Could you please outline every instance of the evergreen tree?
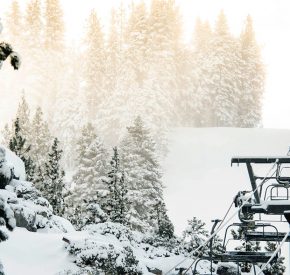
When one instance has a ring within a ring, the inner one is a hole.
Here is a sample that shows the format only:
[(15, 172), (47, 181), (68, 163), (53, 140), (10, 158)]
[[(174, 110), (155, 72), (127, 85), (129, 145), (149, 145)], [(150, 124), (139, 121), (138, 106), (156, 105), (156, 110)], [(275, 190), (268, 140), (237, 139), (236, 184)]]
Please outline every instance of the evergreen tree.
[(124, 172), (121, 170), (120, 163), (119, 154), (116, 146), (113, 150), (113, 154), (112, 159), (110, 163), (111, 168), (107, 176), (108, 179), (104, 181), (107, 185), (109, 191), (105, 199), (105, 203), (102, 204), (102, 207), (109, 217), (112, 222), (123, 224), (128, 224), (128, 216), (127, 218), (128, 211), (128, 207), (129, 201), (127, 195), (128, 191), (127, 184), (125, 180)]
[(76, 151), (77, 155), (76, 157), (77, 169), (73, 177), (73, 189), (71, 193), (67, 198), (68, 212), (75, 212), (71, 209), (79, 206), (84, 214), (88, 211), (88, 205), (101, 200), (106, 194), (108, 192), (106, 184), (104, 182), (107, 172), (107, 164), (108, 154), (100, 138), (96, 135), (95, 130), (91, 124), (89, 124), (83, 128), (82, 133), (77, 143)]
[(145, 3), (142, 1), (135, 5), (132, 2), (132, 7), (130, 17), (127, 24), (125, 40), (126, 44), (126, 56), (127, 62), (131, 65), (134, 72), (134, 77), (133, 81), (136, 82), (139, 87), (143, 87), (147, 72), (146, 67), (147, 63), (146, 61), (146, 57), (148, 33), (148, 15), (147, 15)]
[(25, 62), (22, 71), (25, 76), (23, 87), (25, 87), (27, 98), (30, 102), (30, 106), (42, 106), (42, 101), (45, 93), (39, 93), (40, 90), (44, 91), (46, 80), (47, 61), (46, 56), (43, 49), (44, 44), (43, 37), (44, 22), (42, 21), (41, 0), (30, 0), (26, 7), (24, 19), (24, 43), (25, 47), (23, 50), (25, 57), (29, 55), (29, 62)]
[(190, 126), (208, 126), (212, 124), (211, 111), (211, 107), (208, 107), (212, 105), (212, 96), (209, 92), (207, 87), (209, 87), (210, 83), (210, 66), (206, 66), (206, 61), (209, 57), (208, 56), (208, 50), (212, 37), (212, 33), (211, 28), (208, 22), (202, 22), (199, 18), (196, 21), (193, 38), (193, 47), (190, 53), (188, 55), (192, 58), (187, 58), (189, 68), (185, 69), (186, 73), (188, 70), (190, 74), (189, 78), (191, 83), (188, 86), (188, 92), (184, 96), (182, 102), (184, 102), (185, 121), (189, 121), (188, 122)]
[(1, 144), (6, 145), (4, 146), (9, 147), (9, 144), (12, 134), (11, 130), (8, 124), (6, 123), (2, 131), (2, 139)]
[[(64, 34), (64, 28), (63, 13), (61, 5), (59, 0), (46, 0), (45, 10), (44, 15), (44, 43), (43, 58), (45, 58), (45, 66), (40, 68), (44, 77), (41, 82), (45, 88), (45, 98), (41, 100), (44, 101), (46, 105), (42, 105), (43, 109), (45, 107), (44, 111), (50, 111), (55, 108), (55, 104), (57, 100), (57, 96), (65, 89), (63, 74), (64, 75), (67, 68), (67, 61), (65, 53)], [(51, 119), (50, 124), (54, 118), (54, 111), (49, 118)]]
[(45, 11), (45, 31), (44, 35), (45, 39), (45, 45), (46, 49), (56, 51), (54, 50), (59, 51), (63, 49), (64, 43), (64, 31), (63, 12), (59, 0), (46, 0)]
[(38, 107), (32, 120), (31, 129), (31, 133), (33, 133), (31, 136), (31, 148), (30, 153), (31, 157), (36, 165), (39, 167), (43, 166), (44, 164), (47, 160), (47, 154), (51, 145), (51, 141), (52, 139), (51, 134), (49, 130), (48, 123), (44, 120), (43, 115), (42, 108)]
[(87, 58), (84, 65), (84, 77), (86, 85), (85, 89), (88, 111), (89, 121), (95, 120), (96, 115), (96, 111), (101, 102), (107, 97), (104, 90), (105, 86), (105, 77), (104, 73), (105, 67), (105, 60), (104, 39), (99, 20), (95, 11), (92, 11), (88, 20), (87, 33), (85, 43), (86, 49), (85, 54)]
[(34, 51), (39, 48), (42, 44), (43, 43), (42, 38), (43, 23), (41, 17), (41, 10), (40, 1), (38, 0), (29, 0), (31, 1), (27, 4), (26, 11), (24, 19), (25, 19), (25, 41), (27, 50), (31, 52), (31, 54), (32, 52), (34, 59), (36, 54), (34, 54), (35, 52)]
[(16, 116), (19, 120), (19, 124), (20, 124), (21, 128), (20, 130), (22, 135), (26, 138), (27, 142), (31, 143), (31, 137), (32, 133), (31, 131), (30, 112), (29, 106), (28, 104), (24, 92), (20, 100), (16, 114)]
[[(195, 250), (196, 249), (206, 241), (209, 236), (208, 232), (205, 228), (205, 223), (195, 217), (192, 218), (194, 219), (188, 220), (188, 224), (187, 228), (183, 231), (183, 238), (184, 242), (186, 242), (185, 246), (185, 250), (189, 253)], [(205, 249), (207, 249), (206, 246)]]
[(29, 154), (35, 165), (35, 173), (33, 182), (38, 189), (42, 191), (44, 188), (43, 184), (45, 168), (45, 164), (48, 160), (48, 154), (52, 141), (52, 137), (48, 127), (48, 123), (44, 120), (42, 111), (40, 107), (38, 107), (32, 120), (31, 131), (35, 135), (31, 135), (31, 149)]
[(20, 48), (22, 40), (21, 42), (23, 32), (22, 21), (23, 19), (19, 4), (17, 0), (13, 0), (11, 4), (10, 9), (8, 13), (6, 18), (9, 34), (9, 38), (13, 44)]
[(151, 219), (150, 211), (153, 211), (155, 204), (160, 201), (163, 202), (163, 187), (161, 181), (161, 175), (160, 168), (155, 149), (155, 144), (151, 137), (148, 129), (146, 129), (141, 118), (137, 117), (132, 126), (128, 127), (128, 132), (121, 144), (121, 157), (127, 182), (128, 182), (129, 193), (128, 194), (131, 203), (130, 212), (131, 219), (130, 222), (132, 227), (138, 230), (145, 231), (150, 228), (156, 228), (157, 226), (156, 222)]
[(239, 70), (241, 59), (239, 48), (239, 44), (237, 40), (232, 37), (229, 31), (225, 14), (224, 15), (223, 10), (220, 14), (216, 23), (215, 33), (210, 43), (209, 52), (210, 50), (209, 63), (205, 66), (211, 66), (212, 69), (207, 69), (211, 76), (211, 82), (207, 87), (207, 92), (211, 97), (213, 103), (212, 106), (211, 120), (214, 126), (233, 126), (237, 125), (238, 111), (238, 100), (240, 96), (240, 70)]
[(261, 60), (261, 56), (259, 47), (257, 44), (255, 37), (252, 20), (250, 16), (248, 16), (246, 22), (245, 28), (241, 34), (240, 38), (241, 48), (242, 65), (240, 66), (242, 71), (241, 78), (241, 93), (239, 103), (239, 121), (238, 125), (241, 127), (256, 127), (261, 124), (262, 114), (262, 99), (264, 91), (265, 83), (265, 70), (264, 65)]
[(52, 131), (56, 133), (63, 146), (63, 160), (66, 169), (75, 170), (78, 162), (76, 157), (71, 157), (72, 152), (74, 152), (77, 145), (77, 140), (79, 136), (78, 132), (87, 124), (88, 120), (87, 106), (85, 97), (86, 96), (81, 87), (82, 77), (79, 71), (79, 66), (80, 54), (75, 51), (77, 50), (71, 50), (70, 55), (75, 56), (70, 58), (69, 63), (69, 68), (64, 76), (64, 80), (66, 84), (65, 91), (61, 91), (58, 93), (55, 105), (55, 114), (53, 118)]
[(62, 216), (64, 213), (64, 200), (65, 186), (64, 177), (65, 173), (61, 167), (61, 163), (62, 151), (59, 147), (59, 142), (57, 138), (55, 138), (52, 145), (48, 155), (48, 160), (45, 164), (45, 169), (44, 176), (43, 187), (42, 191), (45, 198), (49, 201), (53, 208), (56, 215)]
[(31, 149), (31, 145), (27, 145), (26, 139), (22, 134), (20, 121), (18, 117), (17, 117), (14, 123), (14, 131), (9, 143), (9, 149), (15, 153), (23, 161), (25, 166), (26, 176), (27, 181), (33, 181), (35, 172), (35, 165), (33, 161), (29, 155), (29, 153)]
[(159, 237), (166, 239), (170, 239), (174, 237), (174, 227), (167, 214), (167, 212), (166, 207), (164, 202), (158, 202), (155, 206), (155, 211), (156, 213), (154, 218), (156, 218), (157, 222), (157, 228), (156, 232)]
[[(263, 272), (265, 275), (269, 275), (273, 274), (278, 275), (282, 275), (285, 273), (286, 269), (284, 262), (285, 258), (283, 257), (279, 257), (277, 261), (278, 262), (273, 263), (266, 268)], [(265, 248), (266, 251), (273, 252), (277, 249), (277, 244), (274, 242), (267, 242), (267, 244)]]

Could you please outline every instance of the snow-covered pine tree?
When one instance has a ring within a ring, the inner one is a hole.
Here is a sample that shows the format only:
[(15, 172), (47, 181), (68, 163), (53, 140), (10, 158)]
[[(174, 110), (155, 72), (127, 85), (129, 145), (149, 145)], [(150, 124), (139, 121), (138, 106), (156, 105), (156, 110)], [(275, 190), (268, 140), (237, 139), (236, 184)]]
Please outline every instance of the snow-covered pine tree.
[(182, 236), (183, 234), (183, 240), (185, 244), (184, 247), (185, 251), (188, 253), (192, 252), (205, 242), (209, 235), (208, 231), (205, 228), (205, 223), (195, 217), (192, 218), (194, 219), (188, 220), (188, 224), (187, 228), (183, 231)]
[(23, 30), (24, 34), (24, 47), (22, 51), (24, 53), (25, 57), (29, 56), (29, 62), (25, 62), (22, 71), (25, 76), (23, 87), (25, 87), (26, 93), (27, 98), (31, 106), (42, 106), (42, 101), (46, 102), (45, 101), (44, 96), (44, 92), (39, 92), (40, 90), (44, 91), (46, 79), (45, 73), (47, 68), (46, 67), (48, 61), (44, 53), (43, 48), (44, 41), (43, 40), (43, 34), (44, 26), (42, 18), (42, 8), (40, 0), (30, 0), (27, 4), (25, 11), (24, 18)]
[(248, 15), (246, 22), (245, 27), (243, 31), (240, 36), (242, 62), (241, 67), (242, 74), (241, 75), (241, 94), (239, 100), (239, 119), (238, 126), (243, 127), (256, 127), (261, 124), (262, 110), (262, 99), (264, 91), (265, 83), (265, 67), (261, 59), (260, 49), (257, 43), (255, 38), (255, 34), (253, 28), (252, 18)]
[(145, 61), (146, 57), (147, 46), (148, 24), (148, 15), (146, 9), (145, 3), (142, 1), (136, 4), (132, 3), (132, 6), (125, 33), (126, 53), (126, 59), (129, 59), (129, 64), (131, 65), (134, 72), (134, 77), (133, 81), (137, 83), (139, 87), (143, 87), (144, 82), (146, 78), (147, 73), (146, 66), (149, 64)]
[(238, 103), (241, 91), (240, 92), (241, 57), (240, 44), (238, 40), (232, 37), (229, 30), (226, 17), (223, 11), (221, 11), (216, 22), (215, 31), (210, 40), (209, 45), (207, 48), (207, 57), (203, 63), (201, 72), (207, 72), (207, 75), (204, 75), (207, 81), (199, 93), (203, 93), (205, 98), (210, 98), (212, 104), (208, 105), (207, 112), (209, 112), (208, 119), (212, 126), (233, 126), (237, 125), (238, 115)]
[[(104, 216), (99, 209), (98, 202), (101, 202), (103, 197), (107, 194), (107, 187), (103, 180), (107, 173), (107, 166), (108, 154), (101, 140), (97, 135), (96, 130), (90, 122), (87, 125), (83, 127), (81, 134), (76, 143), (76, 171), (72, 178), (73, 187), (65, 201), (66, 205), (66, 215), (76, 226), (81, 227), (94, 221), (96, 222), (105, 220)], [(81, 220), (77, 220), (77, 216), (81, 216)]]
[(157, 156), (154, 142), (150, 135), (149, 130), (144, 125), (141, 117), (137, 117), (132, 126), (128, 127), (128, 132), (121, 143), (121, 159), (124, 170), (129, 191), (128, 195), (130, 200), (130, 217), (131, 215), (130, 223), (133, 228), (141, 231), (145, 231), (149, 229), (153, 229), (157, 228), (156, 221), (152, 221), (150, 212), (153, 211), (155, 204), (160, 201), (163, 202), (163, 187), (161, 181), (161, 176), (160, 167)]
[(83, 205), (85, 200), (90, 201), (95, 200), (100, 196), (105, 195), (106, 191), (106, 184), (104, 184), (103, 180), (107, 173), (107, 166), (108, 154), (101, 139), (97, 136), (95, 128), (89, 122), (83, 129), (80, 137), (77, 142), (76, 152), (76, 156), (77, 168), (76, 172), (73, 176), (73, 181), (74, 187), (70, 199), (74, 205)]
[(20, 119), (17, 117), (14, 123), (13, 128), (13, 134), (10, 140), (9, 145), (9, 149), (14, 152), (17, 156), (19, 156), (24, 163), (25, 166), (26, 176), (27, 181), (33, 181), (35, 173), (35, 165), (32, 159), (29, 154), (31, 149), (31, 145), (27, 143), (26, 139), (22, 134), (22, 126), (20, 122)]
[(156, 234), (160, 237), (166, 239), (170, 239), (174, 237), (174, 227), (167, 214), (167, 212), (166, 207), (164, 202), (159, 202), (155, 205), (154, 209), (155, 215), (152, 216), (155, 218), (156, 218), (157, 224)]
[(87, 32), (85, 42), (85, 54), (86, 58), (83, 65), (85, 85), (85, 89), (87, 105), (88, 111), (89, 121), (95, 120), (96, 116), (96, 111), (99, 105), (103, 102), (106, 97), (105, 89), (105, 77), (104, 73), (105, 69), (105, 54), (104, 39), (100, 22), (97, 15), (95, 11), (93, 10), (90, 15), (88, 21)]
[(64, 30), (63, 13), (60, 2), (59, 0), (46, 0), (45, 11), (45, 27), (44, 38), (45, 46), (47, 49), (58, 50), (62, 50), (64, 45)]
[(20, 100), (16, 114), (16, 118), (20, 119), (19, 120), (21, 135), (26, 139), (29, 144), (31, 143), (31, 136), (33, 132), (31, 130), (30, 110), (28, 103), (25, 96), (24, 91)]
[(45, 198), (49, 201), (53, 208), (55, 214), (61, 216), (64, 214), (64, 200), (65, 186), (64, 177), (65, 173), (61, 166), (62, 151), (59, 147), (59, 142), (57, 138), (55, 138), (52, 145), (48, 155), (48, 160), (45, 164), (44, 178), (42, 191)]
[(86, 99), (85, 100), (86, 95), (81, 88), (82, 82), (82, 76), (79, 71), (80, 63), (79, 61), (81, 56), (77, 49), (72, 49), (67, 53), (70, 58), (68, 65), (69, 67), (63, 77), (66, 84), (65, 91), (61, 91), (57, 96), (57, 99), (55, 105), (55, 113), (52, 125), (52, 131), (56, 133), (58, 138), (63, 145), (63, 156), (64, 168), (72, 171), (76, 169), (78, 161), (76, 157), (72, 157), (74, 154), (79, 134), (76, 134), (88, 123), (88, 113)]
[(128, 190), (127, 183), (125, 178), (124, 173), (121, 168), (118, 150), (116, 146), (113, 149), (113, 155), (110, 164), (110, 169), (107, 175), (107, 179), (103, 181), (107, 184), (108, 192), (105, 199), (105, 201), (100, 205), (107, 214), (112, 222), (120, 223), (121, 224), (126, 225), (129, 223), (128, 214), (128, 208), (129, 204), (128, 195)]
[(6, 20), (8, 32), (8, 36), (10, 41), (19, 48), (20, 47), (21, 47), (23, 35), (23, 30), (22, 25), (23, 17), (19, 4), (17, 0), (13, 0), (11, 4), (10, 8), (7, 14)]
[[(284, 262), (285, 258), (281, 256), (281, 257), (278, 258), (277, 262), (273, 263), (270, 265), (263, 271), (264, 275), (271, 275), (273, 274), (278, 275), (282, 275), (285, 273), (286, 269)], [(266, 251), (273, 252), (277, 249), (277, 243), (273, 242), (267, 242), (267, 244), (265, 248)]]
[(193, 37), (192, 46), (190, 53), (191, 58), (189, 58), (189, 67), (185, 72), (189, 71), (190, 77), (189, 75), (190, 82), (187, 94), (183, 97), (183, 101), (185, 101), (185, 121), (189, 120), (189, 125), (200, 126), (208, 126), (212, 124), (210, 113), (211, 113), (209, 106), (211, 106), (211, 96), (208, 92), (207, 88), (210, 83), (210, 77), (209, 79), (210, 71), (210, 67), (205, 66), (204, 62), (209, 57), (207, 52), (212, 35), (212, 31), (210, 26), (208, 22), (203, 22), (198, 18), (196, 21)]
[[(175, 50), (175, 46), (178, 45), (180, 37), (177, 26), (178, 26), (176, 13), (178, 13), (174, 1), (160, 0), (152, 0), (148, 22), (148, 47), (147, 51), (148, 71), (147, 84), (146, 82), (147, 92), (149, 96), (146, 101), (151, 110), (150, 115), (150, 121), (155, 121), (155, 124), (162, 128), (163, 126), (168, 127), (177, 124), (176, 104), (173, 104), (177, 98), (177, 88)], [(150, 94), (151, 89), (155, 93), (151, 95)], [(162, 113), (160, 112), (160, 108), (162, 108)]]
[(36, 111), (32, 120), (31, 127), (30, 127), (32, 135), (31, 136), (31, 146), (30, 155), (34, 162), (38, 167), (42, 167), (47, 160), (47, 154), (49, 151), (51, 145), (52, 139), (52, 137), (49, 129), (48, 124), (44, 119), (42, 110), (39, 106), (36, 110)]
[[(65, 44), (64, 41), (64, 27), (63, 12), (60, 0), (45, 0), (44, 25), (44, 46), (43, 53), (45, 60), (45, 67), (42, 67), (42, 75), (46, 77), (43, 81), (45, 89), (43, 93), (46, 97), (43, 101), (45, 100), (45, 105), (42, 105), (44, 111), (50, 111), (55, 105), (58, 96), (64, 89), (64, 80), (63, 76), (67, 68), (66, 65)], [(53, 121), (54, 111), (49, 118), (50, 119), (49, 123)], [(56, 136), (58, 133), (52, 133)]]
[(25, 41), (27, 50), (31, 51), (32, 55), (34, 50), (39, 47), (43, 44), (42, 37), (43, 23), (41, 17), (41, 9), (40, 0), (30, 0), (30, 1), (27, 5), (25, 14), (24, 18), (25, 26)]
[(51, 146), (52, 141), (52, 137), (50, 131), (48, 127), (48, 123), (44, 120), (42, 111), (39, 106), (36, 111), (32, 120), (31, 127), (31, 133), (35, 133), (31, 137), (31, 149), (29, 154), (33, 161), (35, 165), (35, 172), (33, 182), (40, 191), (44, 189), (43, 183), (45, 167), (45, 164), (48, 160), (48, 153)]

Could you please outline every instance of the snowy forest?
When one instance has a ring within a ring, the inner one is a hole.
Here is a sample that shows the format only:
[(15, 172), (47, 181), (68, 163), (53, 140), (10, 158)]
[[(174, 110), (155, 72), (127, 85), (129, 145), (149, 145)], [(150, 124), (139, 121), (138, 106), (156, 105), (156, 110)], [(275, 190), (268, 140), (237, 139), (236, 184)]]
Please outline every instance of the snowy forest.
[(9, 105), (15, 112), (20, 98), (24, 94), (33, 111), (40, 106), (48, 122), (51, 132), (69, 147), (75, 146), (74, 133), (80, 132), (80, 127), (90, 123), (96, 126), (98, 132), (110, 146), (115, 145), (123, 136), (136, 117), (141, 116), (144, 123), (150, 127), (154, 138), (160, 139), (164, 131), (171, 127), (204, 127), (219, 126), (252, 127), (261, 126), (261, 111), (265, 80), (265, 71), (259, 45), (256, 40), (252, 19), (248, 16), (239, 36), (235, 37), (230, 31), (226, 16), (222, 11), (216, 15), (216, 22), (213, 26), (197, 18), (192, 37), (189, 42), (184, 42), (183, 33), (182, 16), (174, 1), (154, 0), (132, 4), (131, 9), (126, 10), (121, 6), (112, 10), (110, 24), (106, 33), (96, 10), (92, 11), (84, 24), (83, 35), (73, 45), (67, 41), (62, 8), (58, 0), (49, 1), (30, 1), (25, 8), (21, 10), (17, 1), (12, 1), (10, 9), (2, 20), (5, 27), (2, 36), (13, 44), (16, 50), (21, 52), (23, 63), (22, 69), (16, 74), (11, 71), (10, 67), (3, 66), (1, 80), (1, 107)]
[[(197, 17), (191, 40), (187, 43), (183, 37), (182, 15), (174, 0), (156, 0), (133, 3), (129, 10), (121, 5), (112, 11), (109, 27), (106, 32), (96, 10), (92, 10), (84, 24), (83, 35), (76, 43), (70, 43), (66, 36), (62, 6), (59, 0), (31, 0), (23, 7), (13, 0), (7, 14), (2, 19), (3, 30), (0, 35), (0, 45), (1, 68), (0, 73), (0, 115), (3, 115), (0, 148), (0, 213), (1, 221), (0, 242), (8, 238), (8, 231), (22, 226), (31, 232), (41, 231), (66, 233), (79, 232), (86, 235), (70, 235), (62, 240), (67, 243), (67, 252), (75, 257), (75, 266), (62, 271), (58, 275), (103, 274), (156, 274), (170, 262), (187, 261), (210, 235), (205, 223), (193, 215), (181, 236), (176, 235), (165, 205), (162, 161), (168, 150), (166, 132), (174, 127), (231, 127), (252, 128), (262, 126), (262, 106), (265, 82), (265, 69), (259, 44), (256, 40), (253, 20), (249, 14), (238, 37), (231, 33), (225, 13), (221, 10), (213, 26)], [(25, 168), (24, 176), (19, 171), (19, 167), (9, 165), (7, 157), (12, 151)], [(285, 271), (282, 257), (276, 264), (266, 270), (264, 274)], [(261, 246), (255, 242), (235, 248), (239, 250), (260, 251)], [(221, 251), (221, 240), (216, 235), (214, 250)], [(270, 241), (264, 249), (272, 252), (277, 248)], [(206, 261), (199, 268), (207, 271), (212, 269)], [(249, 272), (252, 266), (240, 266), (242, 272)], [(211, 253), (207, 244), (201, 252), (207, 255)], [(164, 259), (156, 268), (156, 259)], [(105, 237), (101, 247), (97, 242)], [(174, 274), (183, 274), (173, 269)]]

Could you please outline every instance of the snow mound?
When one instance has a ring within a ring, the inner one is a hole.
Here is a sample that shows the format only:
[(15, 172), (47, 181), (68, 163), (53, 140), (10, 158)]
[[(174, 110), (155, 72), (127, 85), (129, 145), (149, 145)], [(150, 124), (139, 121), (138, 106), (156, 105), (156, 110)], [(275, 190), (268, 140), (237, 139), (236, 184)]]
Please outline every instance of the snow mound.
[(26, 179), (25, 168), (23, 161), (13, 152), (5, 147), (1, 145), (0, 144), (0, 148), (5, 150), (5, 153), (8, 166), (14, 168), (14, 172), (15, 176), (19, 178), (20, 180), (24, 180)]
[[(139, 232), (133, 231), (120, 224), (106, 222), (85, 227), (83, 231), (70, 234), (66, 236), (68, 244), (67, 248), (70, 253), (75, 256), (75, 261), (82, 272), (98, 272), (93, 268), (98, 268), (109, 267), (120, 270), (124, 269), (124, 273), (137, 274), (152, 274), (148, 269), (154, 270), (155, 269), (161, 270), (165, 273), (179, 262), (183, 261), (182, 266), (188, 267), (192, 263), (192, 259), (187, 259), (181, 255), (177, 255), (163, 247), (155, 247), (147, 242), (147, 236)], [(205, 269), (205, 265), (209, 266), (209, 262), (200, 266)], [(129, 270), (125, 268), (129, 268), (128, 262), (132, 264)], [(175, 270), (170, 274), (176, 274)], [(132, 273), (133, 269), (135, 273)]]
[(41, 193), (29, 182), (16, 180), (12, 180), (9, 185), (6, 186), (6, 189), (0, 189), (0, 196), (11, 208), (13, 210), (16, 221), (16, 226), (25, 228), (30, 231), (36, 231), (40, 229), (47, 232), (69, 232), (74, 231), (73, 226), (66, 220), (60, 217), (53, 215), (53, 210), (51, 206), (47, 200), (41, 196)]
[(67, 252), (64, 246), (64, 242), (62, 240), (63, 234), (55, 233), (45, 234), (47, 233), (30, 232), (23, 228), (17, 228), (12, 232), (10, 233), (8, 241), (1, 243), (0, 248), (0, 258), (4, 267), (5, 275), (21, 275), (25, 274), (36, 275), (54, 275), (61, 271), (69, 269), (72, 270), (77, 270), (72, 258)]

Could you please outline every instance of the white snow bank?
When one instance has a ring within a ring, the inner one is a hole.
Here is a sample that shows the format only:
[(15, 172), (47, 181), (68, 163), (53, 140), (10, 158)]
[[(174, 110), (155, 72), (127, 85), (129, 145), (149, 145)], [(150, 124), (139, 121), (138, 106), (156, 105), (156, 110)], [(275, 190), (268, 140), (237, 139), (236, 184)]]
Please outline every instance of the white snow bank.
[(55, 234), (33, 233), (21, 228), (16, 228), (13, 232), (9, 234), (9, 240), (0, 244), (0, 258), (3, 264), (5, 273), (7, 275), (21, 275), (25, 274), (36, 275), (53, 275), (63, 270), (70, 269), (74, 270), (76, 268), (72, 261), (72, 259), (67, 252), (64, 246), (64, 242), (62, 240), (63, 234)]
[(0, 146), (1, 147), (5, 149), (7, 163), (10, 167), (14, 167), (14, 172), (16, 177), (19, 177), (20, 180), (24, 180), (26, 179), (25, 168), (23, 161), (17, 156), (16, 155), (16, 154), (5, 147), (1, 145)]

